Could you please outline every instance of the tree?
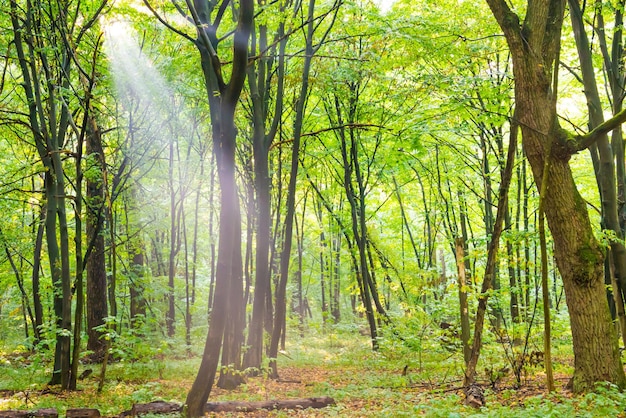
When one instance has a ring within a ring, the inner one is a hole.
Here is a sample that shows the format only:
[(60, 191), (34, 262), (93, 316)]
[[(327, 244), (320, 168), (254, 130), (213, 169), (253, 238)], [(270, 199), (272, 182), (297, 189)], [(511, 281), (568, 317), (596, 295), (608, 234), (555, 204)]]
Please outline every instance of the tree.
[[(106, 0), (96, 4), (94, 9), (68, 7), (66, 2), (57, 3), (48, 1), (24, 3), (12, 0), (10, 4), (10, 14), (17, 62), (22, 78), (21, 85), (27, 105), (27, 124), (32, 134), (39, 157), (46, 171), (44, 183), (46, 202), (45, 233), (54, 292), (54, 309), (57, 325), (55, 359), (51, 382), (67, 389), (70, 384), (71, 313), (72, 291), (70, 264), (69, 232), (67, 209), (66, 173), (64, 155), (68, 153), (66, 147), (68, 139), (75, 133), (77, 114), (81, 111), (80, 104), (83, 99), (76, 74), (84, 71), (80, 64), (80, 48), (88, 33), (98, 23), (98, 17), (106, 4)], [(88, 95), (88, 91), (82, 91), (82, 95)]]
[[(274, 36), (275, 42), (268, 46), (268, 23), (262, 20), (254, 34), (259, 38), (252, 41), (251, 55), (268, 55), (267, 58), (258, 59), (249, 65), (247, 80), (249, 87), (252, 112), (251, 118), (253, 127), (252, 140), (254, 163), (254, 188), (256, 196), (256, 231), (255, 270), (255, 287), (251, 322), (249, 327), (248, 342), (249, 349), (245, 353), (243, 366), (247, 368), (251, 367), (261, 369), (264, 323), (267, 312), (267, 301), (271, 296), (270, 266), (271, 228), (271, 180), (269, 166), (269, 151), (282, 123), (285, 73), (285, 51), (289, 37), (285, 35), (285, 21), (280, 20)], [(269, 107), (271, 94), (276, 95), (272, 113)], [(284, 15), (287, 4), (280, 3), (280, 14)], [(271, 91), (274, 74), (276, 74), (276, 92)], [(277, 49), (278, 60), (274, 57)], [(265, 13), (270, 12), (266, 8)]]
[(603, 272), (604, 254), (593, 233), (585, 203), (576, 187), (568, 161), (573, 154), (586, 148), (596, 141), (601, 132), (607, 132), (620, 124), (621, 119), (613, 119), (585, 135), (575, 136), (565, 131), (559, 124), (556, 107), (559, 54), (565, 7), (565, 0), (540, 0), (527, 3), (525, 16), (523, 22), (504, 0), (486, 0), (505, 36), (511, 53), (515, 78), (515, 94), (516, 110), (523, 137), (523, 145), (537, 185), (540, 190), (544, 179), (548, 182), (544, 198), (546, 219), (554, 240), (556, 261), (562, 277), (570, 316), (575, 359), (572, 386), (574, 391), (579, 392), (592, 388), (596, 381), (609, 381), (621, 387), (626, 386), (626, 377), (622, 368), (615, 331), (611, 324), (608, 308), (605, 299)]
[(107, 277), (106, 272), (104, 232), (103, 228), (105, 216), (105, 191), (106, 167), (101, 132), (92, 116), (88, 133), (86, 137), (86, 148), (88, 164), (86, 168), (86, 235), (92, 254), (87, 258), (86, 267), (86, 296), (87, 316), (86, 327), (88, 338), (87, 349), (96, 352), (96, 359), (102, 356), (105, 344), (97, 327), (104, 325), (104, 319), (108, 315), (107, 292)]
[[(601, 198), (602, 227), (612, 232), (615, 236), (610, 241), (610, 256), (607, 260), (612, 264), (613, 269), (607, 268), (607, 272), (615, 271), (606, 282), (612, 286), (613, 301), (621, 328), (622, 339), (626, 338), (626, 319), (624, 309), (624, 289), (626, 289), (626, 248), (623, 243), (623, 232), (619, 215), (621, 203), (618, 198), (618, 193), (623, 194), (623, 171), (624, 161), (621, 129), (616, 129), (613, 134), (611, 143), (607, 134), (600, 135), (597, 140), (589, 149), (594, 164), (598, 186)], [(568, 0), (570, 15), (579, 58), (581, 74), (580, 78), (583, 85), (587, 102), (589, 127), (593, 129), (605, 121), (602, 109), (602, 102), (597, 86), (591, 46), (584, 26), (583, 11), (576, 0)], [(620, 85), (622, 67), (611, 61), (621, 61), (621, 32), (622, 10), (616, 7), (615, 20), (617, 28), (613, 36), (613, 45), (611, 55), (607, 49), (606, 33), (601, 2), (596, 2), (594, 10), (599, 18), (594, 29), (600, 38), (600, 45), (609, 82), (607, 90), (611, 92), (610, 99), (613, 103), (613, 114), (619, 113), (623, 94)]]
[(316, 28), (315, 17), (315, 0), (310, 0), (308, 4), (305, 38), (305, 56), (302, 70), (300, 90), (297, 99), (293, 124), (293, 137), (286, 202), (286, 210), (284, 228), (284, 240), (280, 258), (280, 268), (278, 285), (276, 291), (276, 304), (274, 322), (269, 350), (271, 373), (273, 377), (278, 378), (276, 359), (278, 352), (278, 345), (282, 335), (286, 332), (285, 326), (286, 310), (286, 290), (292, 246), (294, 218), (295, 214), (296, 185), (300, 158), (300, 146), (307, 99), (309, 94), (309, 81), (312, 59), (323, 43), (333, 25), (339, 7), (341, 3), (337, 2), (333, 3), (330, 10), (332, 21), (319, 42), (315, 45), (314, 38)]
[(221, 349), (225, 353), (231, 348), (236, 348), (240, 317), (243, 302), (242, 287), (241, 220), (235, 175), (235, 149), (237, 132), (234, 123), (235, 110), (245, 81), (248, 62), (248, 42), (254, 20), (254, 5), (252, 0), (240, 0), (236, 26), (234, 30), (232, 48), (232, 65), (228, 82), (223, 78), (222, 67), (217, 51), (219, 44), (217, 32), (229, 2), (224, 0), (216, 10), (214, 3), (199, 1), (187, 3), (197, 29), (197, 46), (199, 50), (210, 108), (213, 136), (220, 190), (219, 243), (214, 301), (203, 355), (197, 376), (187, 396), (187, 416), (204, 416), (204, 407), (210, 393), (216, 373)]

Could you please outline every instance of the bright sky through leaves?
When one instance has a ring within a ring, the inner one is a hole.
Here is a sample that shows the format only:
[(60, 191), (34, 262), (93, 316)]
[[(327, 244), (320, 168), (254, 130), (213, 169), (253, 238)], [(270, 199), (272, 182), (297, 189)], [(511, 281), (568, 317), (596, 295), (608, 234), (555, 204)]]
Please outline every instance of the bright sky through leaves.
[(390, 10), (391, 7), (395, 0), (374, 0), (374, 1), (379, 7), (382, 12), (386, 12)]

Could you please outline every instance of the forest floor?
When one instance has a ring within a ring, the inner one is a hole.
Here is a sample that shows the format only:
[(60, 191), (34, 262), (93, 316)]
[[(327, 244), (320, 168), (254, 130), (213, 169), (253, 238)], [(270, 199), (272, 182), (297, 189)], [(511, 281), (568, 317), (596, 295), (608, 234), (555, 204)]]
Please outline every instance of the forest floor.
[[(548, 395), (541, 365), (525, 367), (519, 388), (510, 372), (496, 373), (484, 367), (478, 379), (485, 391), (485, 406), (479, 410), (463, 404), (462, 359), (446, 350), (415, 352), (408, 352), (397, 347), (374, 352), (369, 349), (367, 339), (348, 335), (336, 335), (329, 339), (325, 336), (292, 343), (278, 358), (280, 380), (272, 380), (262, 373), (257, 377), (248, 377), (246, 383), (234, 390), (213, 389), (209, 401), (259, 401), (328, 396), (336, 401), (335, 405), (319, 409), (223, 413), (210, 415), (218, 417), (397, 417), (425, 416), (430, 417), (626, 417), (626, 394), (614, 388), (601, 386), (594, 393), (574, 396), (566, 388), (571, 370), (571, 355), (566, 351), (555, 355), (556, 391)], [(199, 362), (199, 355), (185, 356), (179, 354), (173, 359), (160, 355), (133, 361), (121, 360), (109, 366), (103, 393), (97, 393), (100, 365), (86, 365), (80, 369), (93, 368), (93, 374), (80, 381), (78, 391), (62, 392), (45, 384), (50, 366), (35, 357), (0, 351), (0, 410), (19, 409), (33, 410), (55, 406), (62, 416), (67, 408), (97, 408), (105, 416), (115, 416), (130, 409), (134, 403), (143, 403), (159, 400), (182, 403), (193, 381)], [(499, 370), (507, 364), (497, 349), (487, 349), (481, 362)]]

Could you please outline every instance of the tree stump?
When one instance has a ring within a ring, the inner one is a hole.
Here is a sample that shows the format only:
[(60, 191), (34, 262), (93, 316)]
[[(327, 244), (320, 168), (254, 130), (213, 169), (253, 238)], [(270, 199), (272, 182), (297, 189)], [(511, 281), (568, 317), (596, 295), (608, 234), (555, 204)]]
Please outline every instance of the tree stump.
[(472, 383), (466, 388), (465, 393), (466, 397), (465, 404), (471, 406), (475, 408), (479, 408), (485, 405), (485, 400), (483, 391), (481, 387), (476, 383)]

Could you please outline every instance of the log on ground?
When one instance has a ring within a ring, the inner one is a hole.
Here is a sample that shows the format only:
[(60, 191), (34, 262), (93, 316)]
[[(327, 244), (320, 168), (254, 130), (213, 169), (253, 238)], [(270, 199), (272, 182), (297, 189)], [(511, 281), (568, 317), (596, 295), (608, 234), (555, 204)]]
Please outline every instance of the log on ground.
[(58, 413), (56, 408), (44, 408), (33, 411), (21, 410), (14, 410), (0, 411), (0, 418), (28, 418), (32, 417), (51, 418), (58, 418)]
[(141, 404), (134, 404), (131, 410), (123, 412), (119, 417), (138, 416), (150, 414), (164, 414), (177, 413), (181, 411), (181, 405), (177, 403), (172, 402), (158, 401), (153, 401), (153, 402)]
[(67, 409), (66, 414), (66, 418), (99, 418), (101, 415), (98, 409), (88, 408), (75, 408), (71, 409)]
[(0, 411), (0, 418), (28, 418), (30, 414), (29, 411), (23, 410), (7, 410), (5, 411)]
[(250, 412), (262, 409), (270, 410), (289, 409), (323, 408), (335, 404), (334, 399), (329, 397), (314, 397), (308, 398), (281, 400), (259, 401), (244, 402), (238, 401), (210, 402), (205, 405), (205, 413), (216, 412)]

